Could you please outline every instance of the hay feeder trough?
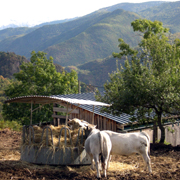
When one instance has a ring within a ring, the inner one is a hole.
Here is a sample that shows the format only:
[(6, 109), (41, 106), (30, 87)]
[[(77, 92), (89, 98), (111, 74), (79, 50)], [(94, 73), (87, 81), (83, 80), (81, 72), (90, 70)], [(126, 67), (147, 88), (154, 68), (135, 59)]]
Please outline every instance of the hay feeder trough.
[[(14, 103), (12, 102), (20, 103), (31, 103), (31, 117), (29, 126), (23, 126), (22, 140), (23, 142), (21, 148), (21, 160), (28, 162), (37, 164), (58, 165), (87, 165), (91, 164), (90, 158), (83, 147), (84, 145), (83, 138), (83, 134), (87, 134), (81, 127), (78, 131), (75, 144), (72, 143), (72, 139), (70, 130), (67, 125), (68, 116), (73, 110), (68, 109), (69, 104), (72, 104), (76, 106), (75, 110), (79, 105), (83, 104), (97, 106), (109, 106), (111, 105), (100, 102), (85, 100), (65, 98), (59, 98), (56, 96), (21, 96), (23, 97), (18, 97), (7, 100), (5, 103)], [(54, 103), (59, 104), (66, 107), (66, 117), (65, 126), (59, 129), (59, 133), (58, 138), (56, 136), (56, 142), (54, 142), (54, 138), (53, 133), (52, 126), (46, 126), (41, 129), (41, 137), (39, 142), (37, 143), (35, 126), (32, 126), (32, 112), (39, 108), (33, 109), (33, 104), (42, 104), (38, 107), (41, 107), (46, 104), (51, 104), (49, 103)], [(62, 134), (64, 131), (64, 138), (62, 143)], [(94, 123), (94, 114), (93, 116), (93, 121)], [(67, 138), (69, 134), (69, 140)]]

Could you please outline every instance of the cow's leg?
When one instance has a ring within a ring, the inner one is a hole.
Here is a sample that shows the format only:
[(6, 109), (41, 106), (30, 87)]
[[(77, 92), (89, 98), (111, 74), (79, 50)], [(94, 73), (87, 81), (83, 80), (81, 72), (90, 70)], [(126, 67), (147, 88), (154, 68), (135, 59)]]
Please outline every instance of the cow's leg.
[(107, 168), (108, 164), (108, 160), (107, 158), (103, 164), (102, 162), (103, 172), (103, 176), (106, 177), (107, 176), (106, 173)]
[(94, 170), (95, 170), (94, 165), (94, 160), (92, 155), (90, 155), (91, 159), (91, 169)]
[(99, 154), (97, 154), (93, 156), (95, 162), (97, 173), (97, 178), (101, 178), (100, 170), (99, 165), (100, 165), (99, 162)]
[(112, 155), (109, 155), (109, 158), (107, 164), (107, 169), (108, 169), (110, 165), (109, 166), (111, 159)]
[(146, 167), (145, 167), (147, 170), (147, 166), (150, 173), (152, 172), (151, 167), (151, 161), (147, 151), (146, 151), (142, 153), (142, 156), (146, 164)]

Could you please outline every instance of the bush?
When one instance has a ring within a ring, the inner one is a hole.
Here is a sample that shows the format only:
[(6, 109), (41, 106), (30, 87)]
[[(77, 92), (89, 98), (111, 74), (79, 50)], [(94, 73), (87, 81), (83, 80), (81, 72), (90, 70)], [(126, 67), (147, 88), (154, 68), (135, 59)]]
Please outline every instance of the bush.
[(22, 127), (22, 126), (19, 122), (15, 121), (6, 121), (2, 119), (0, 119), (0, 130), (7, 128), (8, 128), (14, 131), (21, 131)]

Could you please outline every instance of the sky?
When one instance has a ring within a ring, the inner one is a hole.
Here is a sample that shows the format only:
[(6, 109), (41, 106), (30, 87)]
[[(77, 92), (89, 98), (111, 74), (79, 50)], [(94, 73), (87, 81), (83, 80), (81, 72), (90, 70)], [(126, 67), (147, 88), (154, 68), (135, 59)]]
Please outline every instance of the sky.
[[(152, 1), (159, 1), (157, 0), (4, 0), (1, 2), (0, 19), (0, 27), (5, 26), (11, 24), (16, 24), (20, 25), (27, 24), (30, 26), (36, 25), (45, 22), (49, 22), (51, 21), (67, 19), (76, 17), (80, 17), (100, 9), (106, 7), (125, 2), (136, 3)], [(175, 0), (167, 0), (170, 1), (177, 1)]]

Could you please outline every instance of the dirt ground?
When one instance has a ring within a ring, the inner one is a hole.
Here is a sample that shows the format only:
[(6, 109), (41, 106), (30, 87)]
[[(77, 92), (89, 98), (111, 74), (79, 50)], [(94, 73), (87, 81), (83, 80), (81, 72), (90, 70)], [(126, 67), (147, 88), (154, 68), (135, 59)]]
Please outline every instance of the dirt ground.
[[(96, 171), (91, 170), (89, 166), (73, 167), (65, 166), (67, 167), (58, 166), (36, 165), (27, 163), (20, 160), (20, 153), (21, 133), (19, 132), (12, 131), (8, 129), (0, 130), (0, 179), (5, 180), (5, 179), (22, 180), (40, 180), (71, 179), (75, 180), (92, 179), (96, 179)], [(150, 154), (152, 166), (152, 174), (150, 174), (146, 171), (144, 171), (142, 158), (138, 155), (134, 155), (129, 157), (121, 156), (113, 156), (111, 164), (110, 162), (110, 167), (107, 173), (107, 179), (113, 180), (118, 179), (128, 180), (133, 179), (133, 180), (152, 179), (159, 179), (157, 180), (170, 179), (174, 180), (176, 179), (180, 179), (180, 146), (173, 147), (170, 145), (151, 145), (151, 154)]]

